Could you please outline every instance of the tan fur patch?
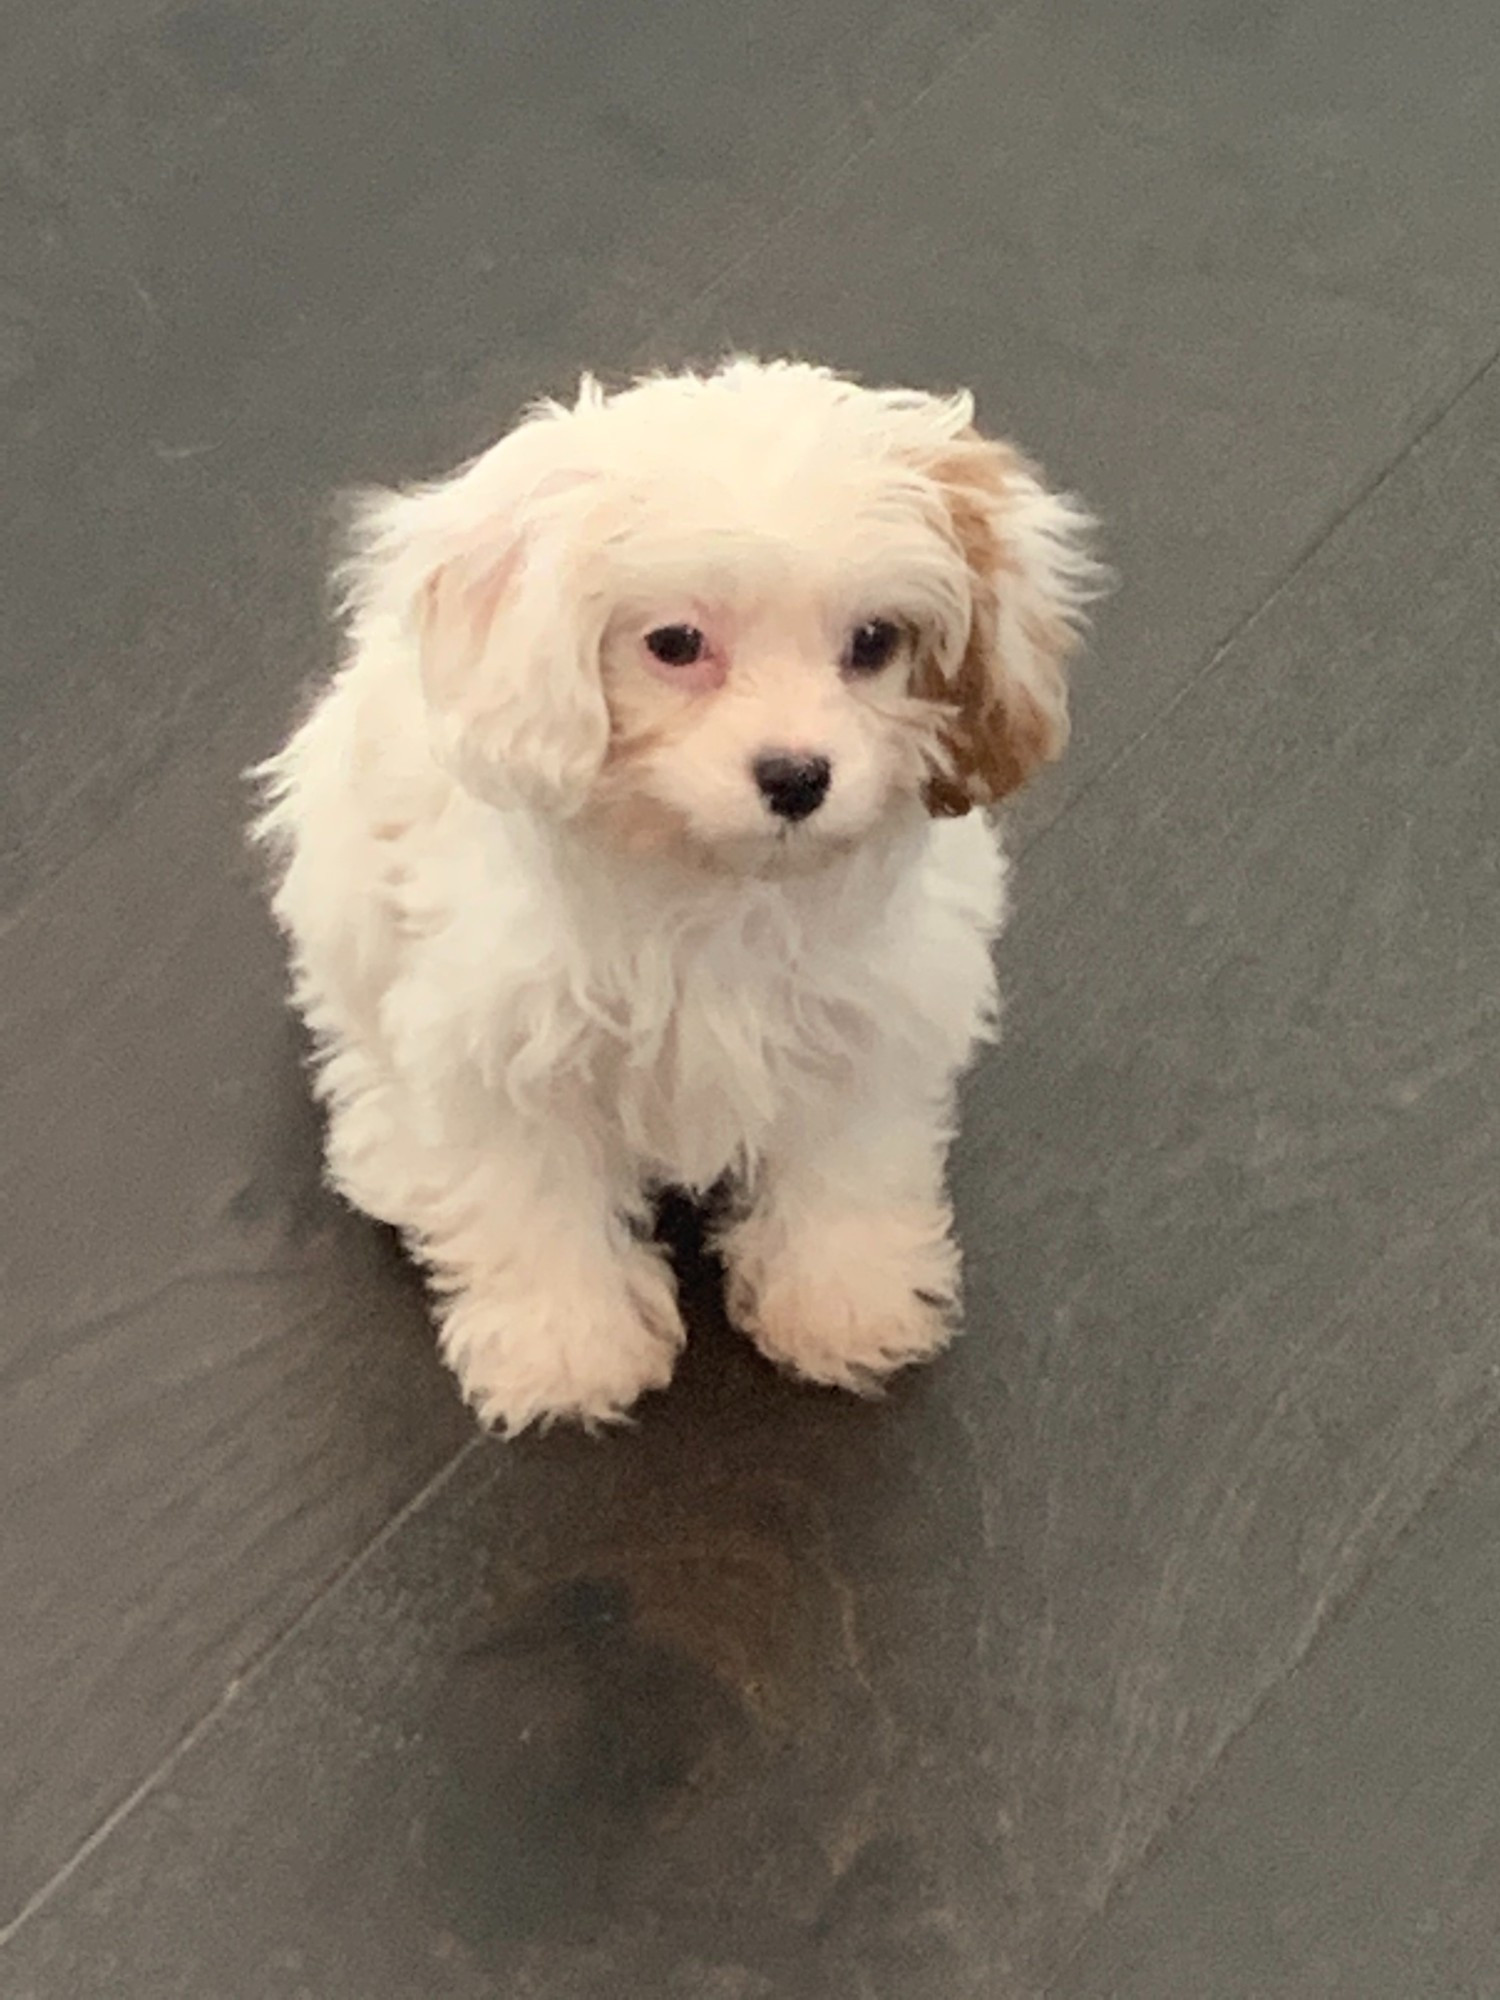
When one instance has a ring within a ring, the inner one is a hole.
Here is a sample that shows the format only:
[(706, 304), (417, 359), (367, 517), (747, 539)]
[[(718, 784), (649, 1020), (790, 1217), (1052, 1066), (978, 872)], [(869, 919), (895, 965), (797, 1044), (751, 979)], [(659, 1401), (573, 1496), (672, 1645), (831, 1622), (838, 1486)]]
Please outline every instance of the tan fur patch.
[(1013, 449), (970, 432), (925, 468), (943, 489), (953, 535), (972, 577), (973, 610), (967, 643), (956, 672), (945, 679), (932, 657), (919, 662), (912, 691), (955, 711), (941, 732), (951, 771), (930, 777), (923, 796), (933, 816), (963, 816), (975, 806), (993, 805), (1019, 788), (1039, 766), (1059, 756), (1066, 740), (1061, 679), (1074, 638), (1064, 618), (1036, 610), (1023, 618), (1024, 637), (1042, 671), (1056, 679), (1058, 698), (1050, 714), (1031, 691), (1009, 673), (999, 645), (998, 592), (1022, 582), (1019, 559), (1004, 537), (1004, 519), (1016, 477), (1032, 471)]

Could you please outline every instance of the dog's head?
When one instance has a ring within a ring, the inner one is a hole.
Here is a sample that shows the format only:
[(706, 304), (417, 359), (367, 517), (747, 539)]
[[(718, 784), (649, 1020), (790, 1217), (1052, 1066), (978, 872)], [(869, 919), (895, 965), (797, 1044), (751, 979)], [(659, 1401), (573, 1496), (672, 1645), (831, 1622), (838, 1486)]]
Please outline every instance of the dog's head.
[(970, 398), (868, 390), (809, 366), (735, 361), (713, 376), (652, 378), (610, 397), (587, 380), (573, 408), (547, 404), (450, 481), (368, 503), (350, 572), (353, 615), (414, 645), (439, 754), (478, 796), (591, 823), (616, 840), (760, 865), (781, 852), (812, 858), (853, 844), (904, 799), (950, 815), (999, 801), (1062, 749), (1068, 731), (1064, 668), (1095, 573), (1085, 546), (1089, 522), (1011, 450), (974, 432)]

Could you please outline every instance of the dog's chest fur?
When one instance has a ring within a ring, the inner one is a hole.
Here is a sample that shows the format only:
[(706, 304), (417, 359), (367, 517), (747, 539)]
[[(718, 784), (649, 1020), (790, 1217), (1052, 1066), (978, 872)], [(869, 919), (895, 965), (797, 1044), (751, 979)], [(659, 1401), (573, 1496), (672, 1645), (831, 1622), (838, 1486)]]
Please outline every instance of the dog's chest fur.
[[(536, 844), (524, 824), (494, 822), (430, 856), (432, 877), (448, 892), (446, 916), (433, 930), (421, 919), (428, 868), (411, 868), (402, 896), (414, 915), (394, 1012), (423, 1037), (402, 1065), (448, 1075), (451, 1117), (484, 1116), (484, 1100), (499, 1094), (521, 1115), (618, 1155), (635, 1176), (701, 1189), (754, 1165), (779, 1136), (799, 1149), (903, 1069), (944, 1079), (960, 1066), (988, 1020), (993, 993), (987, 943), (1000, 913), (1003, 868), (993, 843), (978, 825), (918, 821), (803, 877), (688, 879)], [(466, 894), (453, 895), (461, 854), (469, 863)], [(428, 1033), (437, 1012), (440, 1058)]]
[(890, 889), (873, 896), (867, 883), (849, 884), (843, 897), (831, 883), (726, 883), (717, 895), (675, 901), (659, 894), (645, 902), (590, 893), (554, 913), (556, 928), (543, 977), (499, 1025), (509, 1048), (509, 1080), (558, 1094), (560, 1112), (584, 1094), (589, 1122), (605, 1122), (644, 1174), (701, 1189), (756, 1159), (777, 1123), (818, 1097), (851, 1091), (877, 1037), (871, 959), (880, 953)]
[(759, 1155), (776, 1124), (814, 1099), (854, 1088), (858, 1065), (875, 1040), (867, 1000), (859, 998), (857, 970), (837, 948), (820, 948), (797, 934), (797, 926), (747, 918), (742, 926), (653, 941), (618, 965), (602, 968), (612, 989), (605, 1003), (608, 1020), (590, 1049), (592, 1082), (630, 1152), (651, 1174), (689, 1187), (705, 1188), (731, 1170), (743, 1170)]

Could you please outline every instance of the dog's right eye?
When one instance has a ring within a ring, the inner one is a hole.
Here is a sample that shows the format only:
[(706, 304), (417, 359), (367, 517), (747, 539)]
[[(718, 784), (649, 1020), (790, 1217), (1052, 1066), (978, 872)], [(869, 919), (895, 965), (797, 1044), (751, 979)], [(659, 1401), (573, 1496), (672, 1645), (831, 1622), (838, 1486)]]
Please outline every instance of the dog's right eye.
[(703, 656), (705, 642), (703, 633), (691, 625), (672, 625), (654, 629), (646, 635), (645, 644), (654, 658), (664, 665), (676, 667), (687, 666), (697, 663)]

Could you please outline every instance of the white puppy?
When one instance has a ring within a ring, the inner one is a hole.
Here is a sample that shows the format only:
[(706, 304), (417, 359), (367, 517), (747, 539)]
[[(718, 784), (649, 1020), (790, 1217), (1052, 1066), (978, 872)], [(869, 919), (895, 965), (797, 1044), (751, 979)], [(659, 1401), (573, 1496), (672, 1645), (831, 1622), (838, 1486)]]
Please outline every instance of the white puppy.
[(670, 1270), (648, 1233), (653, 1189), (734, 1189), (721, 1240), (733, 1313), (767, 1356), (811, 1380), (860, 1388), (941, 1348), (952, 1325), (959, 1273), (944, 1175), (958, 1072), (995, 1022), (990, 945), (1003, 916), (1005, 863), (984, 812), (1065, 743), (1064, 665), (1093, 576), (1084, 517), (1011, 451), (974, 433), (971, 398), (868, 390), (809, 366), (735, 361), (710, 377), (652, 378), (611, 396), (586, 380), (574, 408), (547, 404), (450, 480), (365, 502), (347, 575), (348, 657), (308, 719), (263, 773), (268, 805), (259, 827), (283, 866), (274, 909), (291, 942), (296, 1003), (312, 1031), (332, 1182), (358, 1208), (397, 1227), (432, 1275), (445, 1354), (481, 1420), (513, 1432), (539, 1419), (611, 1420), (667, 1381), (683, 1339)]

